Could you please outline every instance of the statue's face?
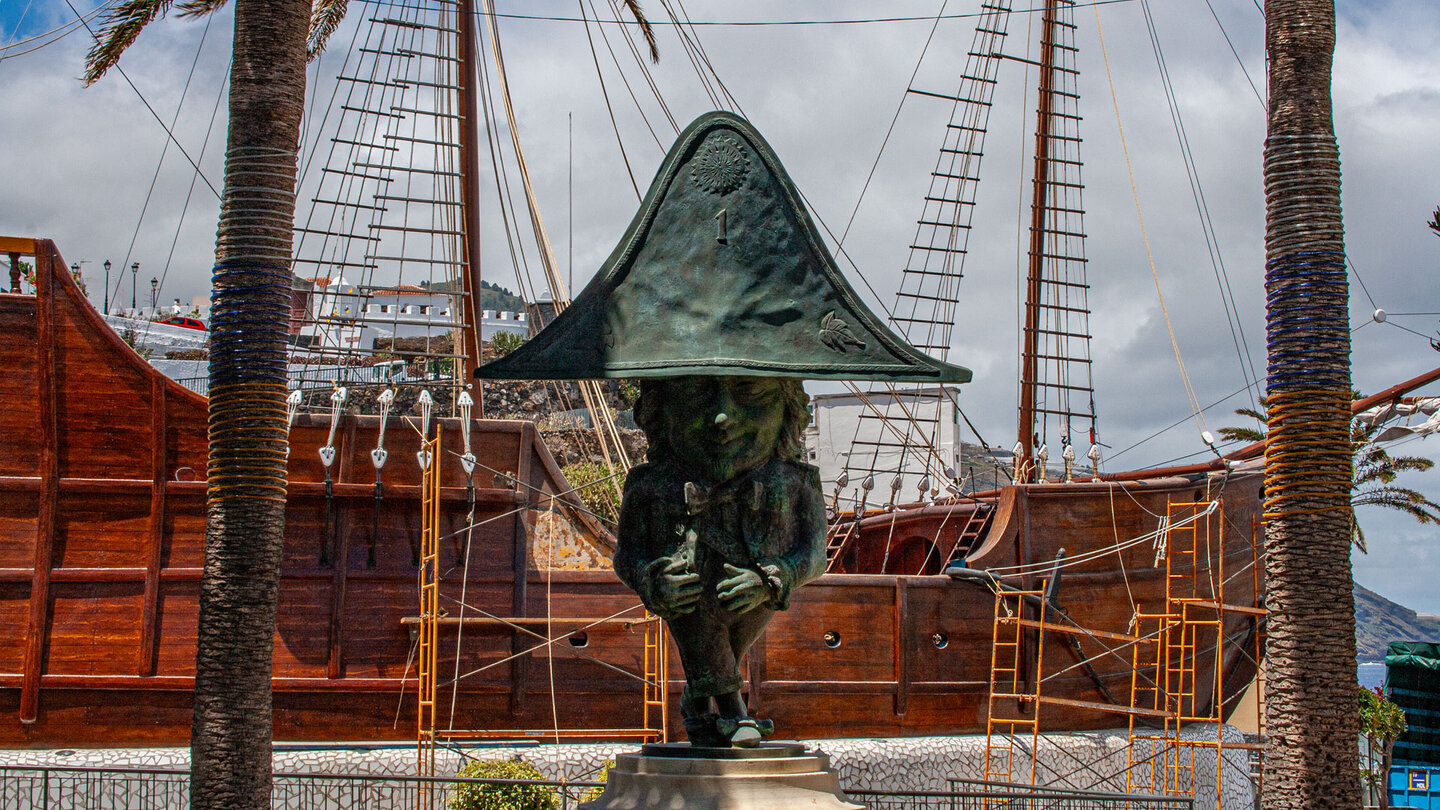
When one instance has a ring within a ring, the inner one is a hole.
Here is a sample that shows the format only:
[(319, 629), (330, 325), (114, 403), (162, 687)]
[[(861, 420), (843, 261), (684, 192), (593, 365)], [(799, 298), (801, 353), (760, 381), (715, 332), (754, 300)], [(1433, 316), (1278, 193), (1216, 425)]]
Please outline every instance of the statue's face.
[(784, 399), (781, 381), (775, 378), (728, 376), (695, 376), (679, 378), (671, 382), (666, 407), (673, 410), (666, 414), (670, 442), (680, 462), (708, 475), (715, 484), (762, 465), (774, 455), (784, 419)]

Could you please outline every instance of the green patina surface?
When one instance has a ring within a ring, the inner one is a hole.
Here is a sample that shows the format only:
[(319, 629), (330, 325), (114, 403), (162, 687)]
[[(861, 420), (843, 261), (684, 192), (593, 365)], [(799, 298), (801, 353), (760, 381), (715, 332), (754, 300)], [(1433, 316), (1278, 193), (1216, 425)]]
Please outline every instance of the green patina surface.
[(867, 309), (841, 274), (773, 151), (745, 120), (718, 111), (701, 117), (683, 132), (661, 166), (640, 209), (614, 252), (569, 308), (524, 347), (478, 370), (481, 378), (548, 379), (594, 379), (612, 377), (660, 377), (693, 374), (777, 376), (812, 379), (895, 380), (965, 383), (971, 376), (967, 369), (937, 361), (915, 350)]

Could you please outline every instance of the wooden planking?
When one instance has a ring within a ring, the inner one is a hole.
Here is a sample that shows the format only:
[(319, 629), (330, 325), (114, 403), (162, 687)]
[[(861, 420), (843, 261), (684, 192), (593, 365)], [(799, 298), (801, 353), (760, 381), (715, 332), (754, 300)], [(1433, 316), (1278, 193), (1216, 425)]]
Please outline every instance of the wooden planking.
[[(97, 332), (79, 307), (89, 305), (72, 300), (58, 288), (53, 298), (55, 325), (52, 356), (55, 360), (56, 407), (65, 415), (59, 435), (58, 460), (60, 474), (66, 477), (129, 477), (150, 468), (151, 420), (148, 409), (141, 406), (150, 399), (152, 378), (160, 375), (110, 331)], [(146, 373), (137, 373), (133, 364), (140, 364)]]
[(0, 407), (0, 459), (4, 459), (4, 470), (11, 475), (39, 476), (40, 446), (35, 440), (39, 430), (38, 379), (36, 372), (37, 357), (33, 348), (36, 338), (37, 299), (33, 296), (0, 295), (0, 343), (0, 393), (4, 398), (4, 407)]
[(0, 674), (19, 674), (23, 670), (26, 648), (26, 636), (28, 628), (30, 580), (26, 579), (22, 582), (0, 582)]
[[(52, 610), (46, 646), (46, 675), (131, 675), (135, 673), (133, 653), (139, 646), (141, 634), (140, 616), (142, 609), (144, 586), (142, 582), (86, 583), (55, 582), (50, 587)], [(121, 651), (129, 651), (132, 655), (123, 655)]]
[(22, 568), (28, 572), (34, 562), (35, 547), (40, 496), (38, 491), (0, 491), (0, 568)]
[[(863, 585), (843, 583), (846, 578), (832, 576), (803, 587), (794, 593), (789, 610), (776, 615), (766, 632), (768, 678), (778, 681), (813, 679), (817, 671), (825, 671), (827, 679), (863, 681), (893, 681), (895, 670), (894, 653), (894, 585)], [(839, 645), (831, 647), (825, 643), (825, 634), (831, 631), (839, 633)], [(885, 708), (887, 714), (894, 712), (892, 705)]]
[(157, 636), (155, 650), (155, 675), (169, 677), (193, 677), (195, 671), (199, 594), (199, 579), (182, 581), (162, 580), (157, 603)]
[(909, 620), (901, 643), (907, 648), (909, 677), (912, 693), (918, 683), (952, 680), (963, 681), (988, 679), (988, 650), (991, 642), (992, 594), (980, 585), (964, 581), (952, 582), (938, 576), (908, 579)]
[(172, 494), (167, 497), (161, 559), (161, 572), (171, 568), (199, 568), (203, 566), (207, 511), (204, 496), (176, 497)]
[(329, 588), (293, 578), (282, 578), (279, 591), (273, 668), (275, 677), (297, 677), (328, 678), (328, 619), (330, 604)]
[(909, 608), (909, 577), (898, 577), (895, 582), (892, 642), (895, 667), (895, 679), (897, 688), (893, 710), (896, 716), (903, 717), (907, 712), (908, 691), (910, 676), (911, 644), (907, 643), (911, 618)]
[(152, 526), (152, 493), (141, 490), (127, 491), (108, 495), (70, 492), (62, 483), (58, 490), (53, 562), (56, 568), (145, 567), (147, 558), (146, 549)]

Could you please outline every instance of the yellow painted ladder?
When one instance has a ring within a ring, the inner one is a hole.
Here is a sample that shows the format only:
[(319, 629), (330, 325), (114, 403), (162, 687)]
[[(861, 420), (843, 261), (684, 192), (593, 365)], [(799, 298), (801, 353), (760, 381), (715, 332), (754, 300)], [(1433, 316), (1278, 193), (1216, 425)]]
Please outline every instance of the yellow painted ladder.
[[(420, 567), (420, 613), (418, 655), (417, 758), (417, 774), (422, 777), (435, 777), (435, 746), (437, 633), (439, 628), (439, 595), (440, 473), (441, 430), (437, 426), (435, 439), (424, 442), (422, 452), (428, 456), (429, 464), (423, 469), (421, 478), (422, 524)], [(417, 787), (417, 810), (432, 810), (438, 797), (430, 782), (420, 782)]]
[(668, 714), (668, 691), (667, 687), (668, 661), (667, 639), (664, 624), (659, 617), (647, 613), (645, 620), (644, 659), (643, 725), (645, 729), (654, 729), (661, 742), (668, 742), (667, 718)]
[[(1039, 590), (996, 590), (992, 634), (992, 651), (984, 775), (985, 782), (1014, 782), (1017, 744), (1027, 735), (1030, 739), (1028, 784), (1034, 784), (1038, 738), (1041, 676), (1038, 663), (1042, 662), (1046, 627), (1044, 610), (1039, 611), (1038, 621), (1024, 621), (1024, 604), (1027, 596), (1044, 600), (1044, 589)], [(1025, 628), (1036, 629), (1036, 671), (1029, 675), (1023, 672)]]

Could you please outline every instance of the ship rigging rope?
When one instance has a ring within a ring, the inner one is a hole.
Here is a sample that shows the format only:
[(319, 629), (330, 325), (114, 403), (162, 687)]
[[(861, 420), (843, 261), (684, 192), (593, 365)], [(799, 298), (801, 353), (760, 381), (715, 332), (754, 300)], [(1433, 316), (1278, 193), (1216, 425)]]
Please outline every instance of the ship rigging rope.
[[(681, 131), (668, 106), (660, 94), (653, 75), (645, 64), (627, 26), (620, 26), (620, 34), (637, 65), (638, 70), (659, 106), (661, 113), (675, 135)], [(626, 75), (604, 28), (596, 26), (626, 89), (651, 134), (655, 139), (657, 148), (663, 153), (664, 146), (649, 123), (649, 119), (642, 107), (634, 89)], [(616, 19), (620, 19), (620, 12), (614, 0), (610, 0), (609, 6)], [(707, 86), (705, 89), (713, 107), (719, 107), (718, 100)], [(599, 21), (599, 15), (593, 0), (589, 0), (590, 12)]]
[(898, 119), (906, 101), (910, 97), (909, 88), (913, 87), (917, 75), (932, 42), (940, 21), (944, 16), (944, 12), (949, 0), (942, 0), (908, 81), (906, 85), (907, 91), (900, 93), (900, 99), (875, 157), (839, 239), (841, 245), (847, 237), (884, 153), (896, 126)]
[[(1197, 216), (1206, 245), (1220, 298), (1243, 377), (1248, 382), (1260, 379), (1253, 362), (1225, 264), (1219, 238), (1216, 233), (1198, 168), (1190, 143), (1162, 44), (1148, 0), (1142, 0), (1142, 11), (1170, 117), (1190, 186)], [(1211, 6), (1211, 13), (1228, 43), (1228, 35)], [(1251, 409), (1259, 407), (1252, 396)], [(1266, 106), (1261, 99), (1262, 112)], [(1099, 12), (1097, 8), (1097, 28)]]
[[(498, 23), (493, 18), (493, 0), (480, 0), (484, 17), (501, 98), (523, 187), (526, 204), (546, 279), (558, 314), (569, 302), (569, 294), (559, 274), (553, 249), (538, 204), (519, 136), (502, 52), (498, 37)], [(605, 465), (628, 472), (632, 464), (599, 386), (595, 381), (579, 381), (577, 385), (594, 424)]]
[[(121, 75), (150, 113), (165, 131), (170, 142), (174, 143), (176, 147), (201, 177), (218, 200), (221, 196), (220, 192), (201, 171), (197, 161), (193, 158), (189, 154), (179, 142), (170, 128), (166, 127), (163, 121), (145, 96), (129, 77), (120, 65), (116, 64), (112, 68)], [(84, 21), (85, 28), (92, 37), (96, 37), (95, 31), (89, 27), (88, 18), (80, 14), (69, 0), (65, 0), (66, 4), (76, 16)]]
[(1104, 64), (1121, 145), (1144, 248), (1162, 313), (1185, 391), (1197, 429), (1203, 435), (1208, 434), (1202, 410), (1184, 362), (1160, 283), (1139, 197), (1132, 163), (1118, 105), (1118, 100), (1097, 9), (1096, 18), (1098, 39)]
[[(928, 22), (934, 20), (934, 15), (916, 15), (866, 18), (776, 20), (705, 20), (687, 21), (681, 24), (655, 20), (649, 22), (653, 26), (755, 27), (806, 26), (879, 24), (915, 22)], [(531, 14), (497, 13), (496, 18), (553, 22), (582, 22), (579, 18)], [(1085, 2), (1068, 3), (1070, 7), (1078, 8), (1129, 3), (1137, 0), (1089, 0)], [(980, 18), (986, 12), (966, 12), (944, 15), (943, 20)], [(1043, 9), (1038, 4), (1035, 8), (1023, 9), (1018, 12), (1030, 15), (1042, 13)], [(630, 23), (607, 21), (596, 21), (605, 24), (629, 25)], [(380, 4), (393, 5), (393, 1)]]
[[(148, 339), (151, 327), (157, 314), (155, 310), (159, 299), (158, 291), (164, 288), (197, 181), (200, 176), (198, 170), (192, 172), (188, 189), (177, 220), (174, 235), (163, 267), (158, 277), (158, 283), (152, 291), (152, 303), (150, 316), (146, 321), (144, 330), (137, 343), (143, 342)], [(143, 221), (156, 187), (164, 160), (169, 151), (170, 141), (167, 139), (157, 164), (131, 239), (122, 268), (126, 266), (139, 235)], [(206, 23), (188, 73), (170, 125), (171, 129), (176, 127), (210, 29), (213, 15), (206, 15)], [(226, 77), (221, 83), (199, 154), (199, 160), (203, 161), (209, 148), (230, 73), (227, 66)], [(117, 294), (123, 275), (123, 271), (117, 279), (116, 290)]]
[[(560, 498), (569, 508), (588, 514), (603, 522), (613, 524), (614, 520), (590, 510), (578, 501), (563, 500), (565, 495), (577, 494), (579, 490), (621, 477), (624, 473), (618, 471), (585, 484), (574, 486), (553, 494), (538, 486), (520, 481), (505, 471), (484, 464), (476, 460), (476, 467), (498, 476), (504, 476), (516, 484), (544, 497)], [(483, 525), (494, 520), (523, 512), (528, 507), (523, 505), (499, 515), (488, 518), (475, 525)], [(420, 431), (415, 425), (413, 417), (406, 415), (403, 422), (419, 435)], [(441, 456), (448, 455), (459, 459), (461, 455), (452, 450), (440, 447)], [(440, 540), (452, 538), (468, 530), (468, 528), (459, 530), (440, 536)]]
[(1167, 532), (1193, 524), (1214, 513), (1218, 508), (1219, 501), (1209, 501), (1206, 508), (1182, 519), (1124, 541), (1095, 549), (1060, 560), (1052, 560), (1006, 566), (989, 567), (981, 571), (991, 580), (998, 580), (997, 574), (1010, 577), (1044, 573), (1056, 570), (1074, 567), (1113, 554), (1119, 553), (1146, 542), (1152, 542)]
[[(548, 639), (543, 635), (503, 617), (490, 613), (475, 605), (469, 605), (471, 610), (514, 631), (528, 635), (545, 643), (503, 657), (462, 674), (455, 682), (444, 684), (448, 686), (523, 656), (529, 655), (586, 631), (622, 617), (626, 614), (638, 610), (643, 612), (644, 606), (638, 602), (607, 616), (595, 619), (558, 637)], [(648, 682), (644, 675), (635, 673), (580, 650), (580, 648), (572, 648), (577, 656), (610, 669), (627, 677), (644, 683)], [(647, 619), (643, 617), (634, 620), (634, 624), (641, 624), (647, 621), (658, 621), (658, 619)], [(441, 595), (449, 601), (455, 601), (453, 597)]]
[[(638, 201), (642, 196), (631, 165), (618, 129), (618, 125), (599, 63), (592, 36), (590, 32), (588, 19), (585, 15), (583, 0), (576, 0), (581, 10), (581, 20), (584, 24), (587, 38), (604, 100), (627, 172)], [(645, 122), (648, 129), (648, 118)]]
[[(81, 15), (72, 5), (71, 9), (76, 15), (76, 19), (59, 25), (50, 29), (0, 47), (0, 61), (29, 54), (53, 44), (83, 28), (90, 32), (88, 23), (98, 16), (109, 12), (121, 0), (106, 0), (88, 13)], [(29, 3), (17, 18), (12, 36), (18, 35), (26, 15), (34, 3)], [(15, 51), (23, 46), (24, 50)]]
[[(472, 497), (466, 518), (464, 564), (461, 580), (459, 624), (456, 632), (454, 678), (458, 684), (460, 662), (465, 624), (464, 613), (467, 602), (467, 592), (470, 575), (470, 564), (472, 559), (474, 520), (476, 504)], [(452, 695), (449, 720), (449, 727), (453, 730), (458, 697), (459, 688), (452, 688)]]

